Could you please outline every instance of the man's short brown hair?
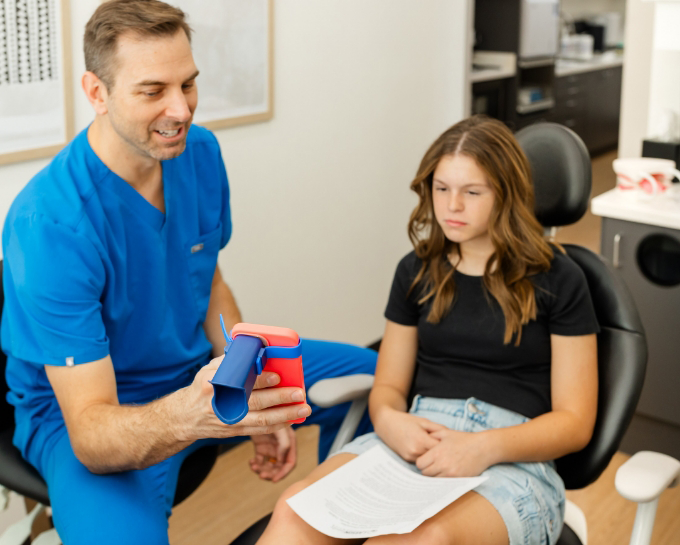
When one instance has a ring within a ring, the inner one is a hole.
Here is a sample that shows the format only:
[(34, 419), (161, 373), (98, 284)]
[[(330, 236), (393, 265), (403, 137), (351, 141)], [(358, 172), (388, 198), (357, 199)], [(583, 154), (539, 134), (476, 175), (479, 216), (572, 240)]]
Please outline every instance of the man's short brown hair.
[(185, 15), (183, 11), (158, 0), (109, 0), (98, 7), (85, 27), (84, 48), (86, 70), (91, 71), (100, 78), (109, 90), (113, 86), (113, 82), (116, 65), (116, 53), (118, 37), (125, 33), (132, 32), (141, 37), (154, 37), (173, 36), (181, 29), (191, 41), (191, 30), (185, 19)]

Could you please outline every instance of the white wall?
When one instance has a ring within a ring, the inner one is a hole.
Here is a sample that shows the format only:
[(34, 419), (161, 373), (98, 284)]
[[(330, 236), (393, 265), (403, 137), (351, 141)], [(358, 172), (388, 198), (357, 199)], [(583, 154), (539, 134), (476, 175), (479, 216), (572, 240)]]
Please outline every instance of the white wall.
[(654, 3), (641, 0), (627, 0), (626, 20), (634, 23), (626, 25), (624, 59), (619, 146), (619, 157), (637, 157), (641, 156), (642, 140), (647, 136), (648, 126), (650, 95), (651, 63), (653, 47)]
[(650, 81), (650, 93), (647, 136), (658, 137), (663, 134), (665, 122), (670, 111), (680, 116), (680, 37), (677, 30), (680, 25), (680, 3), (659, 2), (656, 6), (654, 20), (654, 40)]
[(627, 29), (624, 68), (620, 141), (619, 146), (619, 155), (632, 157), (641, 156), (642, 140), (649, 137), (658, 137), (665, 116), (669, 110), (680, 116), (680, 41), (677, 30), (680, 25), (680, 2), (629, 0), (627, 19), (636, 22)]
[[(382, 333), (382, 315), (393, 271), (399, 258), (410, 249), (405, 226), (415, 201), (408, 188), (424, 150), (443, 129), (464, 116), (466, 95), (466, 46), (470, 1), (430, 0), (421, 3), (408, 0), (276, 0), (275, 5), (275, 113), (272, 121), (217, 132), (232, 187), (234, 236), (219, 258), (223, 275), (233, 289), (247, 321), (292, 327), (302, 335), (367, 344)], [(92, 113), (80, 90), (79, 80), (83, 70), (81, 32), (99, 0), (71, 0), (76, 124), (79, 131), (91, 120)], [(0, 167), (0, 221), (20, 188), (48, 161), (44, 160)]]

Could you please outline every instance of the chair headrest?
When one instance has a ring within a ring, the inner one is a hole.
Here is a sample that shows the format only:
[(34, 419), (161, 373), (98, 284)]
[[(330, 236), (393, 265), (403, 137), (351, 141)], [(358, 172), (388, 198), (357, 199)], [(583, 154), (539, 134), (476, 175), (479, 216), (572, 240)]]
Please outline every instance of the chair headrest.
[(540, 223), (545, 227), (557, 227), (571, 224), (579, 220), (587, 210), (591, 188), (591, 162), (586, 146), (578, 135), (566, 127), (553, 123), (540, 123), (524, 128), (516, 133), (516, 138), (527, 156), (531, 166), (533, 182), (535, 190), (535, 213)]

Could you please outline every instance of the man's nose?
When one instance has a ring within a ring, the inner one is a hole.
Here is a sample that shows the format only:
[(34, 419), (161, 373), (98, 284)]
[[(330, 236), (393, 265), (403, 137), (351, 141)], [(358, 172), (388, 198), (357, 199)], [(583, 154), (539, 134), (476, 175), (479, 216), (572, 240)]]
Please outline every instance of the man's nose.
[(171, 118), (180, 122), (187, 122), (191, 117), (192, 113), (188, 102), (188, 98), (182, 91), (172, 93), (169, 97), (169, 102), (166, 108), (166, 115)]

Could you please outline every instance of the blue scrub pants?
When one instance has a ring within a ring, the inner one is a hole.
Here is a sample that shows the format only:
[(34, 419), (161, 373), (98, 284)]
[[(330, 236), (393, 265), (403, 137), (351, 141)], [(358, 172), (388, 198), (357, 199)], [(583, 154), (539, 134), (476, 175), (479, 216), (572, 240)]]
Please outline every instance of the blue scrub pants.
[[(100, 545), (168, 545), (168, 522), (180, 467), (185, 458), (196, 449), (217, 441), (208, 439), (199, 441), (168, 459), (149, 468), (106, 475), (94, 475), (76, 459), (64, 426), (63, 432), (51, 444), (49, 451), (42, 453), (42, 467), (38, 468), (47, 483), (53, 514), (53, 521), (61, 539), (67, 545), (81, 545), (96, 543)], [(377, 354), (373, 351), (351, 345), (320, 341), (302, 340), (302, 349), (305, 378), (307, 389), (320, 379), (360, 373), (374, 374)], [(320, 424), (319, 459), (325, 459), (338, 428), (350, 404), (324, 409), (312, 405), (312, 414), (304, 424)], [(366, 414), (357, 432), (359, 436), (372, 430)], [(232, 491), (237, 494), (244, 491)]]

